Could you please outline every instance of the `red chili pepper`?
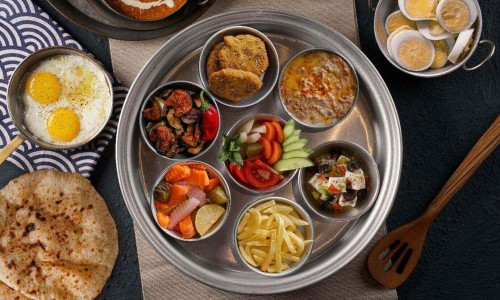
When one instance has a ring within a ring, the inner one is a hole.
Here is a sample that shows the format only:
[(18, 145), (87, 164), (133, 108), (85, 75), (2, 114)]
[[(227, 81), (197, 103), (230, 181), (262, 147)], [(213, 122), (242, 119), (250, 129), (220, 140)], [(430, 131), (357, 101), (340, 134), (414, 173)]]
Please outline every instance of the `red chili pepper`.
[(203, 94), (203, 90), (200, 94), (201, 107), (200, 108), (202, 112), (201, 128), (203, 132), (201, 139), (204, 141), (210, 141), (214, 140), (215, 136), (216, 136), (219, 125), (219, 115), (216, 109), (213, 105), (208, 104), (204, 99)]

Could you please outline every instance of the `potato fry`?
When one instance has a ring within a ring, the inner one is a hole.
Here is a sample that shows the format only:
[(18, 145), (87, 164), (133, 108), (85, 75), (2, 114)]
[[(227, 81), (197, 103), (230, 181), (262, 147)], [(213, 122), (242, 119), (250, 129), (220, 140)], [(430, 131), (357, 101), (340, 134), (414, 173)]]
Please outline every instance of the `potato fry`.
[(298, 262), (300, 261), (300, 257), (286, 253), (283, 253), (282, 251), (281, 255), (283, 259), (290, 260), (294, 262)]
[(291, 240), (289, 235), (289, 231), (286, 231), (284, 234), (284, 240), (286, 244), (287, 247), (292, 254), (295, 254), (296, 252), (296, 250)]
[(267, 256), (267, 252), (259, 249), (252, 248), (251, 251), (252, 254), (259, 257), (265, 258)]
[(242, 256), (245, 260), (246, 262), (255, 267), (258, 267), (258, 265), (252, 257), (248, 255), (243, 246), (240, 245), (239, 248), (239, 250)]
[(305, 221), (291, 214), (286, 216), (290, 221), (297, 225), (302, 226), (307, 226), (310, 224)]
[(270, 273), (278, 273), (284, 270), (289, 269), (290, 266), (288, 264), (284, 263), (283, 262), (281, 270), (276, 267), (278, 266), (272, 266), (268, 267), (267, 271)]
[(270, 248), (267, 256), (263, 263), (262, 262), (261, 269), (262, 271), (266, 271), (270, 264), (275, 252), (276, 248), (276, 232), (274, 229), (271, 233), (271, 239)]
[(270, 200), (270, 201), (265, 202), (255, 207), (256, 210), (261, 211), (273, 206), (277, 205), (276, 204), (274, 200)]
[(291, 206), (281, 204), (277, 204), (275, 205), (270, 207), (265, 210), (264, 209), (264, 213), (274, 213), (278, 212), (283, 214), (287, 214), (294, 210), (293, 209)]
[(250, 215), (247, 211), (247, 213), (245, 213), (241, 221), (238, 226), (237, 231), (238, 234), (241, 233), (241, 232), (245, 227), (246, 226), (248, 221), (250, 217)]

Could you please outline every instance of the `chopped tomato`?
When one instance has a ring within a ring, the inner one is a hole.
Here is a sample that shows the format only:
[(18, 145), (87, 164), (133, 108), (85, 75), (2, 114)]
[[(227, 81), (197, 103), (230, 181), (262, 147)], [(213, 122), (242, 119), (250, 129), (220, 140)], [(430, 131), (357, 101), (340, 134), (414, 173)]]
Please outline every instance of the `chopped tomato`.
[(341, 190), (337, 189), (333, 184), (328, 187), (328, 191), (334, 194), (340, 194), (341, 192)]
[(326, 179), (326, 178), (325, 174), (321, 174), (320, 173), (319, 178), (321, 181), (325, 181)]
[(343, 210), (343, 208), (337, 201), (333, 203), (333, 207), (335, 211), (340, 212), (344, 211)]
[(340, 172), (344, 175), (346, 174), (346, 168), (343, 166), (339, 166), (338, 168)]
[(263, 135), (267, 140), (271, 142), (272, 141), (275, 139), (275, 131), (274, 127), (271, 122), (265, 122), (262, 124), (266, 127), (266, 131)]
[(267, 169), (246, 160), (244, 168), (245, 177), (246, 177), (250, 185), (251, 185), (258, 189), (266, 189), (275, 186), (281, 180), (280, 176), (272, 172)]
[(281, 144), (283, 142), (284, 138), (283, 130), (281, 124), (280, 124), (277, 122), (273, 122), (270, 124), (272, 124), (275, 130), (275, 140), (279, 143)]
[(275, 141), (273, 141), (272, 144), (272, 154), (268, 160), (267, 159), (267, 163), (270, 165), (272, 165), (275, 163), (280, 159), (282, 152), (282, 151), (281, 147), (279, 143)]
[(270, 166), (263, 162), (262, 160), (258, 159), (254, 161), (253, 161), (256, 165), (265, 169), (275, 174), (280, 174)]
[(239, 181), (246, 184), (250, 184), (245, 176), (245, 174), (240, 166), (236, 164), (232, 163), (231, 165), (230, 163), (230, 173)]
[(264, 159), (266, 159), (266, 160), (270, 158), (272, 154), (272, 147), (270, 141), (266, 138), (262, 136), (259, 140), (258, 142), (262, 144), (263, 146), (262, 154)]

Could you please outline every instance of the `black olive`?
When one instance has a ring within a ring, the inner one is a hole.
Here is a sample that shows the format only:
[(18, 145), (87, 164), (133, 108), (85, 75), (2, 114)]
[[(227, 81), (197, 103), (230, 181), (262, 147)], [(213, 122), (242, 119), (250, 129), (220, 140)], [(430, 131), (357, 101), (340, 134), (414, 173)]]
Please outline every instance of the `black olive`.
[(367, 189), (362, 189), (358, 191), (357, 194), (358, 200), (361, 200), (365, 198), (367, 193)]
[(318, 173), (323, 174), (328, 173), (332, 171), (332, 166), (328, 164), (323, 164), (318, 167)]
[(334, 204), (333, 203), (337, 200), (336, 199), (335, 197), (332, 197), (322, 202), (320, 207), (322, 208), (320, 209), (326, 210), (331, 209), (330, 206)]
[(357, 195), (357, 191), (352, 189), (350, 189), (348, 188), (344, 194), (343, 192), (343, 194), (345, 201), (351, 201), (355, 199)]
[(347, 164), (347, 168), (350, 172), (354, 172), (360, 169), (360, 165), (355, 161), (354, 160), (350, 160)]
[(307, 171), (312, 173), (313, 174), (319, 173), (319, 169), (317, 165), (315, 165), (310, 167), (309, 168), (308, 166)]

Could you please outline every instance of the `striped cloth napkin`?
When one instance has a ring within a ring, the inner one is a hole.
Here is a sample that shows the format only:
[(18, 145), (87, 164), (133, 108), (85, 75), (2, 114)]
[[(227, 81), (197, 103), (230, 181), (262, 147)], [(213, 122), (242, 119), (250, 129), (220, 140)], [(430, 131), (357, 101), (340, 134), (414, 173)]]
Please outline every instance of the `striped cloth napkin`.
[[(31, 53), (46, 47), (61, 45), (71, 47), (85, 51), (80, 44), (76, 41), (46, 13), (30, 0), (0, 0), (0, 149), (20, 133), (14, 125), (8, 113), (6, 100), (7, 94), (7, 87), (10, 77), (18, 65)], [(66, 172), (77, 172), (88, 178), (102, 153), (113, 137), (117, 128), (119, 114), (128, 90), (115, 79), (113, 79), (114, 99), (114, 106), (112, 118), (100, 135), (91, 142), (79, 148), (71, 150), (55, 151), (42, 148), (26, 140), (7, 160), (24, 170), (31, 172), (35, 170), (50, 168)]]

